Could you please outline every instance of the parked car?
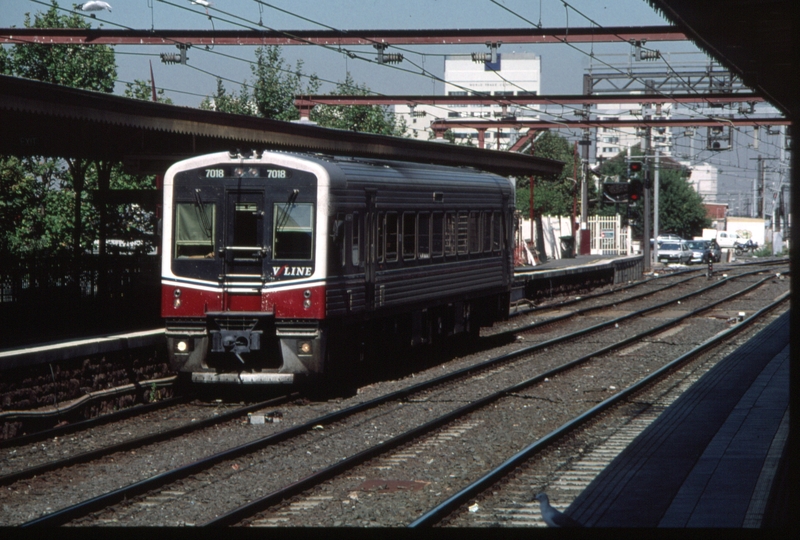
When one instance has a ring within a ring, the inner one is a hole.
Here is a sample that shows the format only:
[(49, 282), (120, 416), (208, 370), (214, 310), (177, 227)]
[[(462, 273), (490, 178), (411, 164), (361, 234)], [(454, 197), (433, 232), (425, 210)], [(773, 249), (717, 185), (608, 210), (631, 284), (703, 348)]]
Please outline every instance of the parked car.
[(675, 242), (679, 242), (683, 239), (681, 237), (675, 234), (667, 234), (663, 235), (658, 235), (657, 239), (659, 243), (666, 241)]
[(695, 241), (687, 241), (686, 244), (693, 254), (689, 263), (699, 263), (703, 262), (703, 258), (706, 250), (710, 249), (713, 262), (721, 262), (721, 249), (715, 240), (697, 240)]
[(664, 242), (680, 242), (684, 240), (681, 237), (675, 234), (666, 234), (664, 235), (658, 235), (655, 242), (651, 237), (650, 242), (651, 250), (655, 245), (656, 240), (659, 246)]
[(658, 250), (658, 262), (688, 264), (692, 257), (692, 252), (685, 241), (665, 241), (660, 243)]

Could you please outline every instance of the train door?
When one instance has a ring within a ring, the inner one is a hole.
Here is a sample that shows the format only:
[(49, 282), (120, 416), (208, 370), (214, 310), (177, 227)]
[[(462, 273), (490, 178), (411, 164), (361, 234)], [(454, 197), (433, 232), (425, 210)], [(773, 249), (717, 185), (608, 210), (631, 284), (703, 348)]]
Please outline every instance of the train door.
[(365, 238), (365, 285), (366, 307), (368, 311), (374, 310), (376, 306), (376, 269), (377, 263), (378, 225), (377, 227), (378, 215), (375, 208), (376, 191), (367, 189), (366, 193), (367, 205), (365, 219), (365, 228), (364, 232)]
[(264, 238), (264, 196), (263, 192), (232, 191), (227, 193), (226, 201), (224, 271), (226, 278), (252, 281), (256, 279), (260, 280), (264, 274), (263, 266), (266, 253), (266, 246)]

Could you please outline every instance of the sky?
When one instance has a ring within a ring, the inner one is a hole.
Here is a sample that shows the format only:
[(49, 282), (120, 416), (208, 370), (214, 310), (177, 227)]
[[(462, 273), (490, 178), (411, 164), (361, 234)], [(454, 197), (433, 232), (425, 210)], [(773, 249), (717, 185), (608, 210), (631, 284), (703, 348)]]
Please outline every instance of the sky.
[[(272, 0), (259, 3), (255, 0), (213, 0), (209, 13), (216, 18), (209, 20), (203, 7), (186, 0), (109, 0), (113, 12), (99, 11), (92, 27), (148, 29), (259, 29), (259, 21), (266, 27), (280, 30), (333, 28), (344, 29), (529, 28), (532, 22), (547, 27), (588, 26), (592, 24), (587, 18), (599, 25), (653, 25), (668, 24), (642, 0), (570, 0), (571, 10), (560, 0), (409, 0), (391, 2), (384, 0)], [(402, 52), (409, 61), (397, 66), (382, 66), (349, 57), (345, 53), (314, 46), (288, 46), (283, 48), (283, 56), (291, 68), (302, 60), (304, 73), (318, 75), (323, 81), (323, 92), (329, 91), (350, 72), (355, 81), (381, 94), (441, 94), (442, 84), (419, 74), (421, 67), (442, 78), (444, 69), (444, 55), (487, 51), (486, 46), (404, 46)], [(169, 47), (120, 47), (116, 47), (119, 81), (117, 93), (124, 91), (124, 82), (149, 78), (149, 61), (153, 62), (156, 85), (165, 88), (175, 103), (195, 107), (203, 98), (216, 90), (216, 76), (223, 77), (227, 88), (236, 88), (234, 81), (252, 80), (249, 61), (254, 59), (253, 47), (217, 46), (210, 50), (195, 48), (188, 50), (189, 66), (161, 64), (159, 53), (178, 51)], [(579, 45), (574, 49), (560, 45), (501, 45), (500, 52), (532, 52), (542, 56), (542, 92), (549, 94), (582, 93), (582, 73), (589, 64), (589, 54), (611, 54), (604, 60), (621, 62), (631, 46), (599, 44), (594, 46)], [(0, 27), (23, 26), (26, 12), (46, 11), (50, 0), (0, 0)], [(353, 51), (370, 58), (377, 56), (373, 47), (351, 47)], [(696, 50), (692, 45), (684, 44), (658, 44), (675, 50)], [(71, 8), (74, 2), (61, 0), (60, 7)]]
[[(642, 0), (213, 0), (207, 17), (206, 9), (187, 0), (107, 0), (113, 11), (99, 11), (91, 22), (93, 27), (145, 29), (246, 29), (265, 28), (283, 30), (334, 28), (341, 30), (376, 29), (418, 29), (527, 28), (540, 24), (544, 27), (635, 26), (670, 24)], [(322, 81), (321, 93), (329, 92), (350, 73), (355, 82), (381, 94), (442, 95), (443, 83), (420, 73), (423, 68), (437, 77), (444, 77), (444, 55), (488, 52), (486, 46), (402, 46), (401, 50), (390, 49), (386, 52), (401, 52), (407, 60), (397, 66), (381, 65), (348, 56), (345, 52), (316, 46), (283, 46), (281, 54), (291, 69), (301, 60), (303, 74), (316, 74)], [(177, 53), (177, 48), (167, 46), (119, 46), (115, 48), (118, 71), (115, 93), (123, 94), (126, 82), (149, 79), (151, 61), (157, 88), (163, 88), (175, 104), (194, 107), (216, 90), (218, 76), (229, 91), (239, 91), (238, 83), (253, 80), (250, 66), (255, 57), (253, 47), (235, 46), (189, 49), (187, 65), (161, 63), (159, 53)], [(541, 56), (541, 94), (581, 94), (583, 74), (590, 68), (608, 73), (607, 64), (628, 67), (632, 48), (629, 44), (525, 45), (501, 45), (499, 52), (531, 52)], [(753, 139), (743, 134), (742, 152), (696, 153), (691, 157), (698, 161), (707, 161), (721, 167), (721, 182), (727, 182), (726, 190), (750, 191), (756, 167), (752, 151), (746, 147)], [(670, 65), (706, 66), (710, 60), (689, 42), (653, 42), (647, 46), (660, 50)], [(47, 11), (51, 0), (0, 0), (0, 27), (24, 26), (25, 14)], [(359, 56), (375, 59), (376, 53), (371, 46), (348, 48)], [(676, 156), (689, 151), (690, 145), (676, 134)], [(776, 154), (778, 148), (764, 137), (760, 151)], [(77, 0), (60, 0), (59, 6), (69, 10)]]

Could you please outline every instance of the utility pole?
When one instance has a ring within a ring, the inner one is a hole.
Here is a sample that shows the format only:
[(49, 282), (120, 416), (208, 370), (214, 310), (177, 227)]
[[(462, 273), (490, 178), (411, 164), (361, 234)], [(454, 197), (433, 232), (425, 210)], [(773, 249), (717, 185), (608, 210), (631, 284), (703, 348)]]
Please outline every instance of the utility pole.
[[(650, 236), (651, 236), (650, 225), (650, 192), (651, 194), (649, 163), (648, 157), (651, 128), (647, 126), (643, 143), (644, 163), (644, 179), (643, 224), (643, 249), (644, 271), (649, 272), (652, 266), (651, 261)], [(645, 119), (650, 119), (648, 114)]]
[(653, 195), (654, 199), (653, 222), (654, 254), (653, 257), (654, 261), (658, 262), (658, 244), (657, 240), (659, 233), (659, 197), (660, 181), (659, 177), (660, 167), (660, 152), (658, 148), (655, 149), (654, 170), (654, 184)]
[(579, 141), (582, 146), (582, 169), (581, 194), (580, 243), (580, 255), (590, 255), (590, 232), (588, 226), (588, 180), (589, 158), (589, 147), (591, 143), (589, 130), (584, 130), (583, 140)]
[(762, 158), (759, 154), (758, 159), (758, 164), (759, 176), (760, 190), (761, 200), (760, 213), (759, 217), (763, 219), (767, 218), (766, 217), (766, 199), (765, 178), (764, 163)]

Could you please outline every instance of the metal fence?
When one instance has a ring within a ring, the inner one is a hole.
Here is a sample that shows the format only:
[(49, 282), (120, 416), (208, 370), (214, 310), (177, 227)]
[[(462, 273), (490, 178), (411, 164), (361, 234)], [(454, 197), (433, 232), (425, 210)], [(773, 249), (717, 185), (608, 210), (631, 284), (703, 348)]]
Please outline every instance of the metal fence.
[(72, 257), (42, 257), (0, 261), (0, 303), (23, 302), (56, 296), (69, 296), (75, 299), (86, 299), (109, 300), (133, 293), (141, 287), (159, 283), (160, 257), (148, 256), (121, 256), (101, 258), (99, 255), (83, 254), (77, 264)]
[(82, 254), (78, 264), (70, 257), (32, 258), (0, 261), (0, 317), (4, 322), (0, 338), (0, 348), (92, 335), (109, 332), (137, 330), (158, 326), (160, 322), (160, 256), (109, 256), (101, 259), (98, 255)]
[(633, 253), (631, 242), (631, 230), (630, 226), (623, 226), (620, 215), (613, 216), (589, 216), (588, 223), (591, 234), (591, 254), (602, 255), (628, 255)]

